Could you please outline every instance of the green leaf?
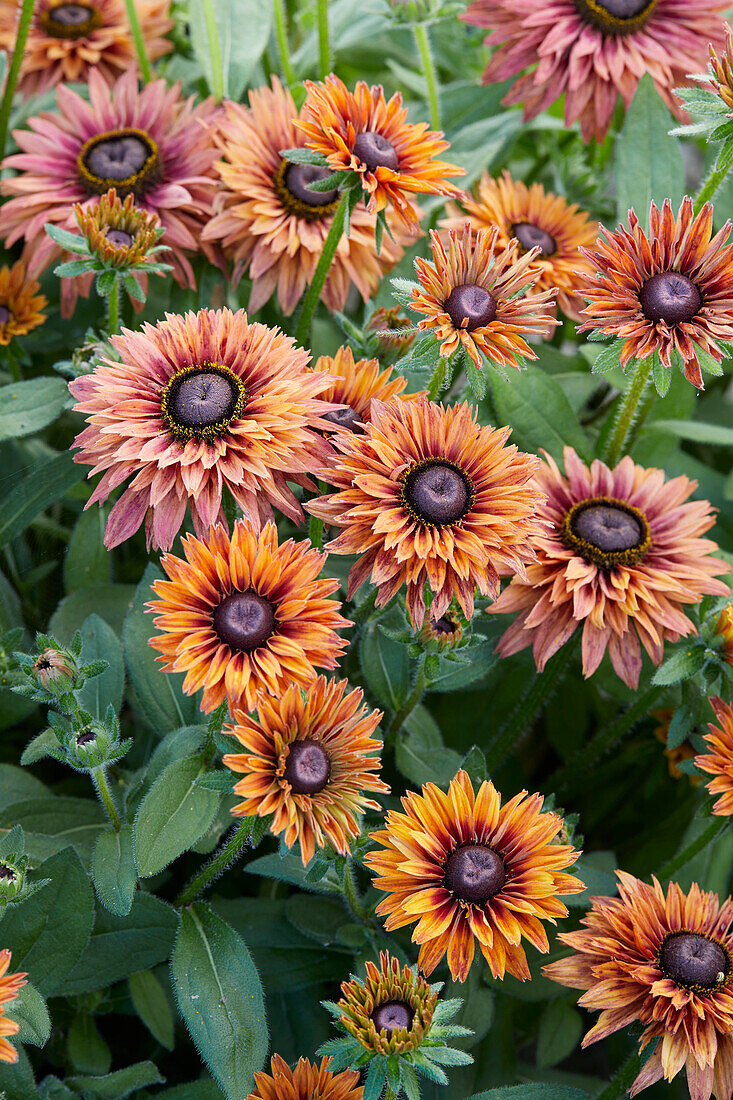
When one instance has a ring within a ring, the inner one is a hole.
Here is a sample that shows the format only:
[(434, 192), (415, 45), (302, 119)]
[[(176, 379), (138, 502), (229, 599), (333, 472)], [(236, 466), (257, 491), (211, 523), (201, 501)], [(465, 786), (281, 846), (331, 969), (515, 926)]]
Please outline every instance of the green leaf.
[(240, 1100), (252, 1090), (254, 1073), (262, 1068), (267, 1053), (269, 1039), (261, 984), (246, 944), (232, 927), (214, 913), (208, 905), (197, 903), (182, 912), (179, 934), (171, 961), (171, 972), (179, 1007), (197, 1049), (229, 1100)]
[(468, 1100), (587, 1100), (587, 1093), (577, 1088), (553, 1084), (533, 1083), (507, 1087), (494, 1088), (474, 1095)]
[(408, 732), (407, 737), (403, 733), (398, 739), (395, 751), (395, 762), (399, 771), (418, 788), (429, 781), (445, 787), (454, 777), (461, 765), (462, 758), (461, 754), (445, 746), (437, 725), (424, 707), (418, 706), (405, 721), (405, 728)]
[(105, 548), (103, 542), (106, 514), (103, 508), (93, 507), (81, 513), (73, 529), (64, 560), (64, 582), (67, 593), (97, 584), (104, 585), (110, 581), (112, 556)]
[(174, 1048), (174, 1021), (171, 1009), (160, 982), (150, 970), (143, 970), (131, 974), (128, 980), (132, 1002), (139, 1017), (157, 1041), (169, 1050)]
[(537, 1044), (537, 1064), (541, 1069), (557, 1065), (572, 1053), (581, 1038), (583, 1027), (582, 1017), (578, 1011), (564, 1000), (560, 999), (548, 1003), (540, 1019)]
[(205, 770), (200, 758), (193, 757), (172, 762), (160, 775), (140, 805), (135, 821), (135, 849), (139, 873), (145, 878), (158, 873), (199, 840), (211, 825), (218, 810), (220, 794), (197, 785), (196, 781)]
[[(0, 814), (14, 803), (51, 796), (50, 790), (39, 780), (31, 774), (14, 765), (6, 764), (0, 764)], [(4, 824), (8, 827), (12, 827), (16, 821), (0, 821), (0, 827)]]
[(40, 992), (45, 996), (54, 995), (81, 955), (89, 939), (94, 919), (93, 893), (87, 876), (77, 854), (72, 849), (67, 848), (43, 862), (34, 874), (33, 878), (48, 878), (52, 881), (42, 890), (10, 908), (3, 920), (3, 941), (12, 949), (14, 969), (28, 971)]
[(359, 652), (361, 667), (368, 686), (380, 703), (396, 710), (406, 698), (410, 689), (410, 661), (407, 647), (384, 634), (376, 623), (372, 623), (367, 626), (360, 643)]
[(591, 370), (593, 374), (604, 374), (620, 367), (620, 357), (624, 342), (623, 340), (615, 340), (608, 346), (603, 348), (593, 362), (591, 366)]
[(85, 863), (89, 861), (99, 832), (107, 824), (107, 818), (98, 802), (86, 799), (46, 794), (42, 797), (35, 797), (3, 807), (0, 813), (0, 830), (19, 823), (24, 829), (27, 854), (34, 860), (43, 860), (72, 846)]
[(470, 657), (466, 662), (450, 660), (442, 655), (439, 659), (439, 671), (437, 676), (431, 679), (426, 690), (430, 692), (446, 692), (461, 691), (473, 684), (478, 688), (482, 686), (476, 682), (486, 676), (498, 663), (500, 659), (495, 650), (495, 643), (491, 641), (473, 647), (469, 650), (459, 651), (462, 656)]
[(111, 1068), (112, 1056), (109, 1047), (98, 1031), (93, 1017), (90, 1013), (83, 1011), (74, 1017), (68, 1034), (67, 1049), (72, 1068), (79, 1074), (106, 1075)]
[(713, 424), (690, 420), (654, 420), (654, 430), (666, 431), (677, 437), (691, 441), (710, 445), (733, 446), (733, 428), (720, 424)]
[(88, 247), (86, 239), (81, 235), (72, 233), (58, 226), (48, 223), (43, 227), (50, 238), (56, 243), (66, 250), (77, 253), (88, 252)]
[(486, 379), (486, 373), (487, 367), (483, 370), (477, 367), (470, 357), (464, 355), (463, 360), (467, 379), (473, 395), (479, 401), (485, 397), (487, 384)]
[(347, 923), (349, 919), (342, 902), (338, 900), (298, 893), (286, 898), (285, 911), (288, 921), (299, 931), (309, 938), (327, 946), (340, 943), (338, 933), (341, 926)]
[(291, 163), (306, 165), (313, 165), (325, 167), (328, 163), (324, 155), (313, 150), (306, 148), (295, 147), (279, 151), (281, 156)]
[(82, 651), (80, 664), (86, 664), (99, 660), (107, 661), (108, 666), (102, 673), (89, 679), (76, 694), (79, 705), (95, 717), (100, 719), (104, 717), (107, 707), (111, 704), (115, 712), (119, 712), (122, 704), (124, 677), (124, 666), (122, 646), (116, 634), (106, 622), (94, 613), (86, 619), (81, 629), (82, 639)]
[(135, 587), (131, 585), (113, 584), (96, 584), (89, 587), (80, 588), (61, 600), (49, 623), (49, 631), (60, 641), (68, 643), (75, 632), (79, 630), (90, 614), (98, 614), (120, 637), (124, 621), (135, 593)]
[(170, 905), (151, 895), (138, 892), (129, 914), (123, 917), (115, 916), (102, 908), (98, 908), (92, 935), (78, 963), (63, 981), (63, 995), (69, 996), (98, 990), (126, 978), (137, 971), (151, 968), (167, 960), (171, 952), (178, 923), (176, 912)]
[(8, 1100), (38, 1100), (39, 1094), (35, 1083), (33, 1071), (27, 1056), (22, 1048), (16, 1047), (19, 1059), (14, 1065), (3, 1064), (0, 1073), (0, 1084), (3, 1090), (0, 1095)]
[(51, 1022), (47, 1006), (44, 999), (32, 983), (27, 982), (20, 990), (16, 999), (9, 1003), (5, 1008), (5, 1016), (18, 1023), (20, 1028), (18, 1035), (20, 1042), (37, 1046), (42, 1048), (50, 1037)]
[(57, 277), (64, 278), (71, 278), (88, 272), (93, 269), (92, 265), (94, 261), (87, 259), (75, 260), (60, 264), (54, 268), (54, 273)]
[(151, 1061), (144, 1061), (103, 1076), (77, 1076), (66, 1078), (66, 1085), (77, 1093), (89, 1094), (97, 1100), (121, 1100), (137, 1090), (156, 1084), (165, 1083), (165, 1078), (161, 1076), (156, 1066)]
[(628, 112), (616, 147), (617, 218), (625, 223), (629, 209), (634, 209), (643, 228), (648, 228), (649, 211), (652, 199), (660, 208), (664, 199), (669, 197), (675, 213), (682, 197), (684, 184), (684, 169), (680, 145), (677, 138), (669, 136), (668, 132), (673, 124), (672, 115), (660, 97), (650, 75), (646, 74), (639, 84)]
[(55, 420), (69, 400), (68, 390), (65, 382), (59, 377), (41, 377), (27, 381), (10, 383), (0, 389), (0, 441), (29, 435), (42, 429)]
[(65, 491), (82, 479), (84, 472), (82, 467), (74, 462), (71, 453), (64, 452), (38, 464), (0, 501), (0, 546), (4, 546), (22, 532), (48, 507), (62, 497)]
[(111, 293), (118, 277), (117, 270), (104, 270), (98, 275), (96, 285), (97, 292), (100, 297), (106, 297)]
[(671, 383), (672, 375), (672, 371), (671, 367), (666, 367), (661, 361), (658, 354), (654, 352), (653, 371), (653, 381), (659, 397), (665, 397), (669, 390)]
[(95, 846), (92, 861), (92, 878), (97, 895), (100, 901), (110, 912), (119, 916), (126, 916), (132, 907), (137, 877), (133, 848), (132, 826), (124, 824), (118, 833), (112, 828), (100, 832)]
[(317, 893), (332, 894), (340, 894), (341, 890), (338, 884), (326, 878), (320, 878), (317, 882), (306, 879), (306, 872), (299, 857), (292, 852), (286, 855), (270, 854), (249, 861), (243, 869), (246, 873), (255, 874), (289, 883)]
[(665, 661), (656, 672), (651, 683), (658, 686), (668, 686), (690, 678), (702, 668), (706, 660), (706, 654), (705, 647), (701, 645), (684, 646)]
[(199, 715), (196, 698), (185, 698), (182, 693), (183, 676), (163, 673), (160, 664), (155, 661), (156, 654), (149, 644), (150, 637), (156, 633), (150, 614), (145, 612), (144, 605), (154, 597), (151, 586), (153, 580), (162, 578), (163, 574), (155, 565), (148, 564), (136, 592), (130, 609), (125, 620), (122, 634), (126, 665), (135, 690), (136, 698), (149, 724), (160, 736), (175, 728), (195, 723)]
[(544, 447), (557, 461), (562, 461), (563, 446), (570, 444), (584, 460), (590, 460), (591, 454), (588, 439), (560, 385), (553, 378), (534, 366), (530, 365), (521, 372), (513, 372), (509, 381), (505, 381), (494, 371), (488, 372), (500, 425), (511, 424), (513, 431), (510, 440), (522, 449), (535, 452)]
[(615, 896), (618, 890), (618, 883), (614, 872), (618, 865), (618, 861), (614, 853), (610, 851), (597, 851), (580, 857), (576, 862), (573, 872), (585, 885), (585, 890), (564, 899), (569, 907), (585, 909), (590, 905), (590, 898), (594, 896)]

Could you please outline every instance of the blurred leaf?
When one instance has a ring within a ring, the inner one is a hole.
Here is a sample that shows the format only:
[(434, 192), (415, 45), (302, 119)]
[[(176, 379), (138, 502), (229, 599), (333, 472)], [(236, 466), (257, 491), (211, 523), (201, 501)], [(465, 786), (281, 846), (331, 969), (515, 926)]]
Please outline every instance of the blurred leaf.
[(14, 765), (8, 764), (0, 764), (0, 814), (12, 804), (34, 798), (40, 798), (47, 795), (52, 797), (51, 792), (42, 782), (30, 773)]
[(580, 1089), (552, 1084), (542, 1084), (538, 1083), (496, 1088), (472, 1095), (468, 1100), (586, 1100), (587, 1094)]
[(309, 938), (325, 945), (338, 944), (338, 932), (340, 927), (348, 922), (350, 918), (342, 903), (335, 900), (304, 894), (295, 894), (286, 899), (285, 912), (288, 921), (299, 931)]
[(408, 716), (404, 727), (409, 733), (399, 735), (395, 751), (395, 762), (398, 770), (416, 786), (420, 787), (430, 781), (445, 787), (455, 775), (461, 765), (462, 758), (461, 754), (445, 746), (439, 728), (425, 707), (419, 706)]
[(674, 123), (671, 113), (660, 97), (650, 75), (646, 74), (639, 83), (616, 146), (616, 169), (617, 215), (619, 221), (626, 222), (628, 210), (634, 209), (642, 227), (648, 229), (650, 204), (653, 199), (660, 208), (663, 200), (669, 196), (675, 215), (683, 193), (685, 176), (680, 144), (677, 138), (669, 136), (668, 132)]
[(542, 1068), (554, 1066), (561, 1062), (572, 1053), (581, 1038), (583, 1027), (582, 1017), (578, 1011), (564, 1000), (558, 999), (549, 1003), (543, 1012), (540, 1020), (537, 1044), (537, 1065)]
[(51, 1027), (51, 1022), (47, 1006), (44, 999), (32, 983), (27, 982), (20, 990), (16, 999), (6, 1005), (4, 1011), (8, 1018), (18, 1023), (20, 1028), (18, 1035), (20, 1042), (37, 1046), (42, 1048), (50, 1037)]
[[(263, 53), (269, 40), (272, 17), (272, 5), (255, 0), (237, 0), (236, 4), (228, 0), (211, 0), (218, 34), (218, 45), (221, 57), (224, 91), (226, 97), (238, 103), (256, 65)], [(191, 41), (210, 90), (215, 88), (209, 40), (204, 16), (202, 0), (191, 0), (187, 11), (191, 28)]]
[(107, 824), (107, 818), (98, 802), (92, 800), (62, 796), (45, 795), (12, 803), (11, 807), (4, 806), (0, 813), (0, 830), (19, 823), (25, 831), (26, 852), (33, 860), (43, 860), (72, 846), (85, 863), (89, 861), (99, 832)]
[(102, 1076), (79, 1076), (67, 1078), (65, 1083), (75, 1092), (92, 1096), (97, 1100), (119, 1100), (144, 1087), (165, 1082), (165, 1078), (161, 1076), (154, 1064), (148, 1060)]
[(103, 718), (110, 703), (116, 713), (121, 709), (124, 680), (124, 666), (122, 645), (112, 628), (98, 615), (93, 614), (86, 619), (81, 629), (82, 643), (81, 664), (87, 664), (101, 659), (108, 663), (107, 669), (99, 675), (87, 680), (83, 686), (76, 694), (77, 701), (82, 708), (97, 718)]
[(220, 793), (197, 785), (196, 780), (205, 770), (200, 758), (194, 756), (178, 760), (170, 764), (157, 779), (139, 807), (135, 820), (135, 851), (139, 873), (144, 878), (158, 873), (195, 843), (209, 828), (219, 808)]
[(586, 888), (583, 892), (562, 897), (564, 902), (569, 907), (586, 909), (590, 903), (590, 898), (594, 896), (615, 896), (618, 889), (618, 883), (614, 871), (619, 865), (617, 858), (613, 852), (598, 851), (582, 855), (577, 861), (572, 871), (573, 875), (581, 880), (585, 884)]
[(452, 661), (441, 655), (438, 676), (431, 680), (427, 688), (428, 693), (462, 691), (474, 685), (477, 690), (481, 685), (477, 682), (484, 678), (498, 663), (500, 658), (495, 652), (495, 641), (488, 641), (468, 650), (458, 650), (460, 655), (468, 659), (464, 662)]
[(66, 383), (60, 377), (39, 377), (28, 381), (12, 382), (0, 389), (0, 441), (21, 437), (37, 432), (55, 420), (69, 400), (69, 395)]
[(128, 980), (132, 1002), (141, 1020), (156, 1039), (169, 1050), (174, 1049), (174, 1019), (168, 1000), (158, 979), (151, 970), (141, 970), (130, 975)]
[(133, 848), (132, 826), (124, 823), (118, 833), (112, 828), (102, 831), (97, 838), (92, 859), (92, 878), (99, 901), (112, 913), (121, 916), (128, 915), (132, 906), (137, 878), (137, 873)]
[[(39, 1094), (36, 1086), (32, 1068), (24, 1049), (16, 1047), (18, 1055), (18, 1061), (12, 1065), (3, 1063), (0, 1073), (0, 1083), (8, 1100), (38, 1100)], [(1, 1098), (4, 1093), (0, 1093)]]
[(70, 452), (64, 452), (36, 465), (0, 502), (0, 546), (5, 545), (20, 534), (48, 507), (62, 497), (68, 489), (82, 479), (84, 469), (74, 462)]
[(66, 591), (70, 592), (93, 585), (105, 585), (110, 581), (112, 556), (103, 545), (103, 538), (106, 520), (106, 514), (103, 508), (94, 507), (82, 512), (77, 520), (71, 535), (64, 560), (64, 580)]
[(135, 592), (134, 585), (111, 584), (109, 585), (94, 585), (76, 590), (61, 600), (49, 623), (49, 632), (61, 642), (68, 643), (76, 630), (80, 629), (90, 614), (99, 615), (119, 637), (122, 631), (123, 624)]
[(658, 420), (653, 423), (656, 430), (662, 430), (683, 439), (710, 445), (733, 446), (733, 428), (720, 424), (705, 423), (691, 420)]
[(82, 1011), (77, 1014), (72, 1021), (68, 1036), (67, 1049), (72, 1068), (78, 1073), (100, 1075), (108, 1074), (111, 1066), (112, 1056), (109, 1047), (99, 1033), (91, 1013)]
[(269, 1039), (265, 1016), (265, 1006), (259, 978), (245, 943), (234, 929), (213, 912), (208, 905), (197, 903), (182, 912), (180, 930), (171, 961), (171, 972), (179, 1007), (195, 1044), (206, 1064), (223, 1089), (228, 1100), (239, 1100), (251, 1091), (255, 1072), (262, 1068), (267, 1054)]
[(385, 635), (376, 623), (369, 623), (362, 637), (359, 648), (360, 663), (367, 684), (381, 705), (397, 710), (410, 691), (410, 660), (406, 646)]
[(530, 364), (520, 372), (512, 371), (510, 381), (505, 381), (493, 370), (488, 372), (500, 425), (511, 424), (513, 431), (509, 440), (525, 450), (536, 452), (544, 447), (557, 461), (562, 462), (564, 445), (571, 445), (585, 461), (592, 457), (589, 441), (561, 387), (554, 378)]
[(317, 881), (306, 880), (306, 870), (303, 866), (299, 856), (293, 852), (286, 855), (273, 854), (262, 856), (248, 862), (243, 869), (246, 873), (261, 875), (265, 877), (276, 879), (296, 885), (316, 893), (340, 893), (339, 885), (326, 878), (322, 878)]

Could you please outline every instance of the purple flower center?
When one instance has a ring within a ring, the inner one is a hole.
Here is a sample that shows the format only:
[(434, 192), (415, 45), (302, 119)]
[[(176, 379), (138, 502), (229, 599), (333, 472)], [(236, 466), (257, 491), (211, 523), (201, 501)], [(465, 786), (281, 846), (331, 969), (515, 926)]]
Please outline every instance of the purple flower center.
[(75, 40), (86, 36), (102, 24), (101, 15), (97, 9), (90, 5), (74, 3), (62, 3), (41, 13), (39, 19), (44, 32), (52, 37)]
[(283, 777), (291, 786), (293, 793), (307, 795), (317, 794), (325, 788), (329, 780), (331, 772), (331, 762), (328, 754), (320, 743), (311, 739), (302, 739), (290, 744)]
[(112, 244), (121, 248), (123, 247), (127, 248), (132, 244), (133, 238), (131, 235), (126, 232), (119, 229), (108, 229), (106, 233), (106, 239)]
[(393, 1000), (377, 1005), (370, 1015), (377, 1031), (386, 1030), (388, 1037), (396, 1030), (411, 1029), (415, 1013), (411, 1006), (404, 1002)]
[(576, 503), (567, 514), (561, 528), (560, 534), (565, 545), (587, 561), (605, 570), (621, 565), (630, 566), (642, 558), (649, 548), (651, 541), (650, 529), (645, 516), (640, 510), (622, 501), (611, 498), (597, 497)]
[(399, 168), (399, 156), (392, 143), (381, 134), (375, 131), (365, 131), (356, 136), (353, 147), (353, 154), (366, 166), (369, 171), (373, 172), (380, 166), (396, 172)]
[(445, 302), (444, 308), (456, 328), (465, 327), (467, 331), (471, 332), (490, 323), (496, 319), (497, 311), (495, 298), (484, 288), (475, 284), (462, 284), (454, 288)]
[(442, 616), (437, 619), (431, 619), (430, 624), (434, 633), (441, 635), (453, 634), (456, 629), (456, 624), (447, 616)]
[(442, 526), (452, 524), (463, 518), (471, 508), (473, 501), (473, 494), (466, 476), (454, 465), (438, 460), (419, 464), (408, 471), (404, 479), (402, 489), (402, 501), (408, 512), (417, 520), (431, 526)]
[(142, 195), (159, 179), (161, 166), (157, 145), (146, 132), (132, 128), (100, 133), (88, 140), (82, 147), (77, 159), (81, 181), (90, 194), (103, 194), (113, 186), (120, 197), (124, 198), (129, 194)]
[(5, 305), (0, 305), (0, 325), (7, 324), (13, 315), (11, 311)]
[(701, 934), (682, 931), (666, 935), (659, 953), (659, 966), (665, 976), (680, 986), (700, 993), (711, 992), (723, 985), (729, 976), (731, 965), (730, 957), (720, 944)]
[(332, 173), (330, 169), (314, 165), (305, 165), (289, 163), (284, 174), (284, 185), (293, 196), (299, 201), (315, 207), (330, 205), (338, 198), (338, 189), (331, 189), (324, 191), (318, 191), (310, 189), (309, 184), (328, 178)]
[(175, 437), (182, 441), (190, 439), (202, 439), (210, 442), (227, 431), (232, 423), (239, 418), (245, 405), (246, 395), (245, 387), (235, 373), (225, 366), (208, 362), (185, 369), (169, 381), (162, 394), (161, 411), (164, 421)]
[(325, 414), (322, 418), (335, 425), (358, 434), (363, 434), (364, 428), (363, 423), (355, 409), (349, 405), (346, 408), (333, 410)]
[(658, 0), (598, 0), (574, 0), (577, 9), (586, 21), (608, 35), (621, 35), (628, 34), (640, 29), (648, 21), (656, 6)]
[(548, 256), (553, 254), (556, 250), (556, 241), (551, 235), (534, 224), (527, 222), (523, 222), (512, 225), (512, 232), (526, 252), (538, 246), (542, 253)]
[(506, 880), (506, 871), (503, 859), (489, 847), (479, 844), (467, 844), (453, 851), (446, 861), (444, 869), (444, 884), (446, 889), (458, 899), (478, 905), (483, 905), (501, 891)]
[(95, 741), (97, 737), (96, 732), (90, 729), (86, 729), (79, 734), (76, 739), (77, 747), (82, 747)]
[(241, 592), (235, 592), (224, 598), (215, 610), (213, 616), (213, 626), (221, 641), (233, 650), (249, 653), (263, 645), (275, 631), (276, 621), (272, 604), (252, 590)]
[(665, 272), (654, 275), (643, 284), (639, 298), (645, 318), (655, 322), (662, 321), (670, 325), (691, 321), (702, 304), (702, 297), (698, 288), (688, 277), (677, 272)]

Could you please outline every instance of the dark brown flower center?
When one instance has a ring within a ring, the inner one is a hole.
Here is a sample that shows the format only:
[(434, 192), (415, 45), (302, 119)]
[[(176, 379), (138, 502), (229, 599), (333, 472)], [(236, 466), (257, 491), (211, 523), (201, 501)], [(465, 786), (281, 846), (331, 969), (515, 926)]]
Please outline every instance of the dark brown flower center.
[(364, 430), (364, 425), (355, 409), (348, 405), (346, 408), (333, 410), (325, 414), (322, 418), (335, 425), (361, 435)]
[(103, 23), (100, 12), (91, 5), (72, 3), (62, 3), (41, 13), (39, 18), (42, 28), (49, 36), (73, 40), (86, 36)]
[(46, 656), (43, 655), (38, 657), (33, 666), (38, 670), (46, 670), (52, 667), (51, 662)]
[(412, 1026), (415, 1014), (413, 1008), (405, 1002), (393, 1000), (377, 1005), (370, 1015), (377, 1031), (386, 1030), (388, 1037), (395, 1030), (405, 1029), (409, 1030)]
[(640, 301), (644, 315), (651, 321), (663, 321), (670, 325), (690, 321), (696, 314), (702, 304), (702, 297), (696, 285), (688, 277), (676, 272), (666, 272), (654, 275), (643, 284), (640, 294)]
[(682, 931), (667, 935), (662, 944), (659, 955), (659, 966), (665, 976), (680, 986), (698, 992), (711, 992), (723, 985), (729, 977), (731, 966), (731, 959), (723, 947), (715, 941), (701, 934)]
[(308, 184), (327, 178), (332, 173), (330, 168), (313, 165), (303, 165), (295, 164), (282, 159), (273, 180), (273, 184), (279, 198), (286, 210), (292, 214), (310, 221), (323, 219), (333, 214), (338, 204), (340, 194), (336, 188), (324, 192), (310, 190)]
[(76, 739), (76, 743), (79, 748), (96, 741), (97, 734), (91, 729), (86, 729), (79, 734)]
[(182, 441), (195, 438), (210, 441), (227, 431), (232, 422), (238, 419), (244, 407), (246, 396), (244, 385), (235, 373), (221, 364), (206, 363), (186, 368), (168, 382), (162, 394), (161, 410), (164, 421), (175, 436)]
[(392, 143), (377, 131), (365, 131), (356, 136), (353, 147), (353, 152), (356, 157), (365, 164), (369, 171), (373, 172), (379, 167), (383, 167), (395, 172), (399, 169), (399, 156)]
[(506, 871), (504, 863), (500, 856), (490, 848), (479, 844), (468, 844), (456, 849), (447, 859), (444, 870), (444, 884), (446, 889), (457, 898), (478, 905), (483, 905), (502, 889), (506, 880)]
[(455, 327), (460, 328), (465, 327), (469, 332), (488, 324), (496, 319), (497, 305), (492, 295), (483, 287), (473, 284), (462, 284), (453, 289), (445, 303), (444, 307)]
[(404, 506), (415, 519), (428, 525), (441, 526), (452, 524), (463, 518), (473, 505), (473, 494), (470, 484), (462, 471), (451, 463), (438, 460), (416, 464), (404, 477), (401, 496)]
[(16, 876), (16, 872), (10, 867), (4, 864), (0, 864), (0, 880), (15, 880)]
[(431, 626), (434, 632), (438, 634), (451, 634), (455, 632), (456, 624), (447, 616), (442, 616), (437, 619), (431, 619)]
[(544, 255), (552, 255), (556, 250), (556, 241), (551, 235), (534, 224), (527, 222), (523, 222), (512, 225), (512, 231), (524, 250), (529, 251), (538, 246)]
[(13, 317), (12, 313), (5, 305), (0, 305), (0, 325), (5, 324)]
[(160, 174), (160, 162), (157, 145), (148, 134), (140, 130), (130, 128), (105, 132), (90, 139), (83, 145), (78, 157), (78, 164), (81, 180), (90, 194), (103, 194), (111, 187), (115, 188), (121, 199), (130, 194), (140, 195), (156, 182)]
[(132, 244), (133, 238), (131, 235), (126, 232), (119, 229), (108, 229), (106, 233), (106, 239), (112, 244), (119, 247), (128, 247)]
[(311, 739), (303, 739), (291, 743), (284, 771), (283, 778), (289, 782), (294, 793), (308, 795), (317, 794), (325, 788), (330, 778), (331, 764), (329, 756), (320, 743)]
[(270, 602), (252, 590), (241, 592), (235, 592), (224, 598), (215, 610), (213, 616), (213, 626), (221, 641), (233, 650), (249, 653), (265, 644), (275, 630), (276, 623), (274, 609)]
[(654, 11), (658, 0), (596, 0), (575, 0), (576, 7), (586, 21), (608, 35), (624, 35), (638, 30), (643, 27)]
[(561, 528), (561, 536), (565, 545), (590, 562), (603, 569), (609, 569), (617, 565), (630, 566), (643, 557), (649, 548), (651, 539), (649, 526), (645, 516), (639, 509), (616, 499), (599, 497), (583, 501), (573, 506), (566, 516)]

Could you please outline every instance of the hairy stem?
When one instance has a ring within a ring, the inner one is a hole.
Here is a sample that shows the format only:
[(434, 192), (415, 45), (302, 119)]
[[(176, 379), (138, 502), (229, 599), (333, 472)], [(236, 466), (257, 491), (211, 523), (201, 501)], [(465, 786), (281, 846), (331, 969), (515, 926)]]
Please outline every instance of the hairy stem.
[(201, 0), (212, 72), (212, 85), (211, 89), (217, 101), (221, 101), (224, 96), (224, 76), (220, 45), (213, 4), (213, 0)]
[(108, 327), (110, 335), (114, 334), (118, 331), (120, 314), (120, 278), (116, 275), (109, 294), (107, 302), (108, 306)]
[(714, 817), (706, 829), (682, 851), (665, 863), (658, 871), (656, 875), (660, 882), (668, 880), (718, 836), (729, 825), (729, 818), (724, 816)]
[(343, 232), (346, 212), (347, 193), (343, 193), (338, 206), (333, 216), (332, 224), (322, 250), (312, 281), (304, 295), (295, 336), (296, 342), (302, 346), (308, 346), (313, 318), (337, 248)]
[(362, 901), (357, 884), (353, 860), (347, 856), (343, 882), (343, 894), (351, 912), (359, 923), (371, 927), (372, 923)]
[(385, 733), (385, 742), (389, 742), (400, 730), (404, 726), (405, 722), (415, 708), (420, 702), (425, 690), (427, 682), (425, 671), (425, 655), (420, 658), (413, 687), (402, 706), (396, 711)]
[(331, 70), (330, 61), (329, 33), (328, 16), (328, 0), (317, 0), (317, 13), (319, 56), (319, 70), (321, 80), (324, 80)]
[(121, 828), (121, 821), (111, 795), (104, 771), (103, 767), (97, 767), (90, 773), (96, 790), (112, 825), (115, 831), (119, 832)]
[[(727, 176), (730, 170), (730, 162), (721, 166), (721, 157), (720, 153), (716, 164), (707, 177), (694, 201), (693, 211), (696, 216), (699, 213), (705, 203), (712, 200), (715, 194)], [(725, 144), (721, 148), (721, 155), (725, 149)]]
[(431, 129), (436, 131), (441, 129), (440, 111), (438, 93), (438, 85), (434, 60), (431, 49), (427, 29), (423, 23), (414, 23), (412, 27), (415, 40), (420, 55), (421, 63), (427, 86), (428, 99)]
[(286, 14), (284, 0), (273, 0), (274, 19), (276, 36), (283, 74), (288, 85), (296, 84), (296, 78), (290, 57), (286, 23)]
[(143, 37), (134, 0), (125, 0), (126, 8), (131, 31), (137, 53), (140, 70), (145, 83), (151, 82), (152, 74), (150, 63), (147, 56)]
[(651, 376), (655, 353), (637, 362), (628, 387), (619, 404), (611, 434), (604, 449), (603, 458), (611, 468), (615, 466), (626, 451), (632, 432), (639, 415), (640, 405)]
[(322, 551), (324, 525), (323, 520), (311, 515), (309, 522), (309, 538), (313, 547)]
[(183, 890), (176, 900), (176, 906), (182, 907), (190, 904), (198, 898), (203, 891), (240, 858), (242, 854), (251, 842), (253, 818), (245, 818), (230, 832), (229, 837), (211, 859)]
[(4, 158), (8, 127), (14, 94), (23, 58), (34, 7), (34, 0), (23, 0), (18, 26), (17, 35), (8, 73), (5, 88), (0, 106), (0, 162)]
[(631, 1056), (622, 1066), (603, 1091), (596, 1096), (593, 1100), (617, 1100), (624, 1095), (635, 1079), (641, 1069), (641, 1059), (638, 1053)]

